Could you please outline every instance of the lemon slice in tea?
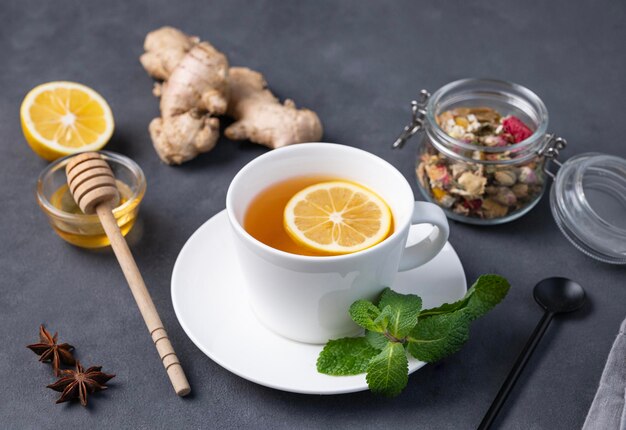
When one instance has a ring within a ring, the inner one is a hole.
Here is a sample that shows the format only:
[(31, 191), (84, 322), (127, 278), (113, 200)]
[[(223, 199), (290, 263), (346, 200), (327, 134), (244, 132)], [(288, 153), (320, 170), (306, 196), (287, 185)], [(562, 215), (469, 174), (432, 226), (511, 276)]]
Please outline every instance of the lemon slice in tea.
[(378, 244), (388, 236), (392, 227), (392, 217), (390, 209), (382, 199), (371, 191), (354, 183), (343, 181), (332, 181), (319, 183), (305, 188), (294, 195), (287, 204), (284, 211), (284, 226), (290, 237), (297, 243), (314, 251), (328, 255), (336, 255), (357, 252)]

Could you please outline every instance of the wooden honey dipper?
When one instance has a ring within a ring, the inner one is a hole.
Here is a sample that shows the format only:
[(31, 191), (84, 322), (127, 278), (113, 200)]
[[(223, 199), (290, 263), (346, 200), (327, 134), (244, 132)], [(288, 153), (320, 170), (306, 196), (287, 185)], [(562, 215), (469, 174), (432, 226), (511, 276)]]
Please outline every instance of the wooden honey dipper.
[(175, 352), (133, 257), (112, 213), (113, 209), (118, 205), (120, 198), (113, 172), (107, 162), (97, 153), (92, 152), (80, 154), (72, 158), (66, 167), (67, 182), (75, 201), (82, 211), (87, 214), (97, 213), (108, 238), (148, 329), (176, 393), (180, 396), (186, 396), (190, 391), (190, 387), (182, 367)]

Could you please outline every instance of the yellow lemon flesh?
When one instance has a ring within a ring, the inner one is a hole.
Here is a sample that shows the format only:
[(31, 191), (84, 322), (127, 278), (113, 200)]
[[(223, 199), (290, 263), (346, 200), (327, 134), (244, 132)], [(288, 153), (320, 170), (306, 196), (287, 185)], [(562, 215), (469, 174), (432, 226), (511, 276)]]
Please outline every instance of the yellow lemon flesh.
[(60, 81), (46, 83), (36, 87), (27, 94), (22, 103), (20, 110), (20, 117), (24, 136), (34, 152), (46, 159), (51, 161), (60, 157), (80, 152), (101, 150), (109, 140), (114, 130), (114, 121), (110, 108), (104, 98), (90, 88), (77, 83)]
[(312, 185), (295, 194), (286, 205), (284, 212), (284, 225), (287, 232), (296, 243), (318, 252), (329, 255), (347, 254), (363, 250), (379, 243), (387, 237), (392, 227), (392, 216), (389, 208), (385, 202), (373, 192), (361, 186), (349, 182), (339, 181), (331, 181)]

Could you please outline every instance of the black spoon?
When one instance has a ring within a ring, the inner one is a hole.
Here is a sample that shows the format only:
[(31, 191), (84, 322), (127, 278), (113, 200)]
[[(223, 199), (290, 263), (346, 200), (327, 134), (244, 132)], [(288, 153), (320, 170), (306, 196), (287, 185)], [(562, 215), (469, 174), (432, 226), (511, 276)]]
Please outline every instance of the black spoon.
[(477, 430), (484, 430), (489, 429), (532, 354), (543, 336), (555, 314), (575, 311), (582, 307), (586, 300), (583, 288), (577, 283), (569, 279), (560, 277), (552, 277), (540, 281), (534, 288), (533, 294), (536, 302), (546, 311), (527, 342), (489, 409)]

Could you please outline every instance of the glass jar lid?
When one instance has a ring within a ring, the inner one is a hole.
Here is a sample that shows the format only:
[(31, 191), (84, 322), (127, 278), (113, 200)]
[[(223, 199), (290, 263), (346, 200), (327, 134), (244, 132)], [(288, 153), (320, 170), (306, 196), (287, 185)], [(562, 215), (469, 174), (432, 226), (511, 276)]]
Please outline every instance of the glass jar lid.
[(553, 215), (558, 226), (569, 241), (580, 250), (591, 257), (606, 263), (619, 264), (626, 264), (626, 159), (615, 156), (592, 153), (586, 153), (571, 158), (562, 164), (555, 178), (550, 195), (550, 203)]

